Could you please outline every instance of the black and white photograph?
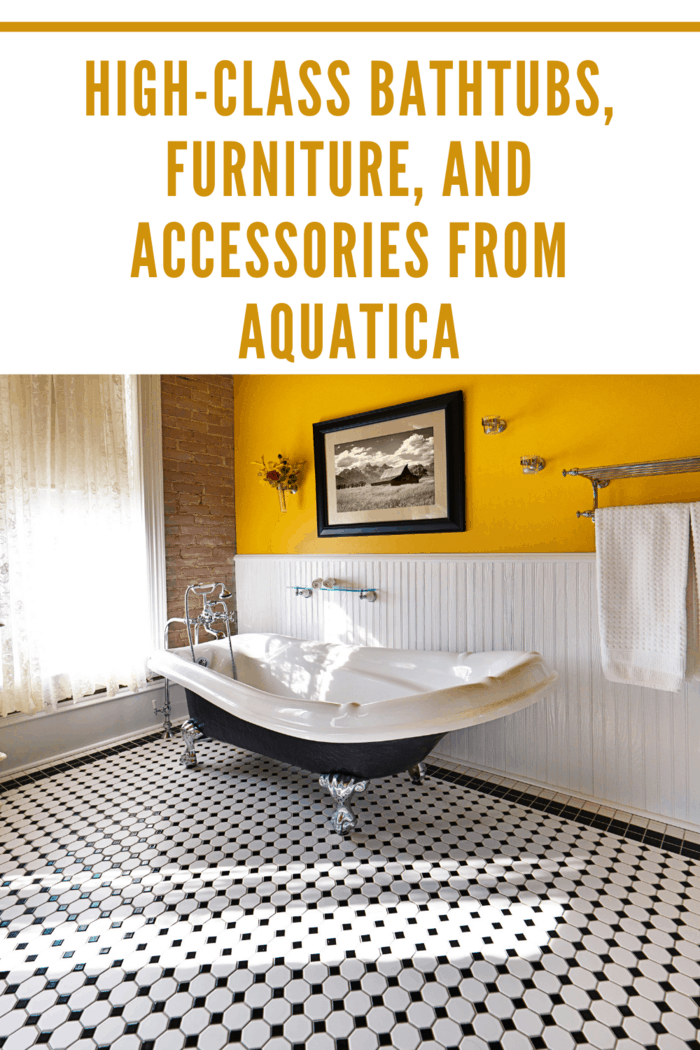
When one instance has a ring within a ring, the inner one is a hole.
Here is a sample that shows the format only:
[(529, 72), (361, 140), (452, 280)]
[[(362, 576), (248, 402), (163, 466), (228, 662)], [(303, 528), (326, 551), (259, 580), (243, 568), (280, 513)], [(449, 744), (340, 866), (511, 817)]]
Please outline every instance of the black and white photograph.
[(435, 505), (435, 465), (433, 427), (427, 427), (384, 436), (368, 441), (347, 442), (336, 445), (334, 450), (336, 499), (337, 510), (349, 511)]
[(337, 419), (314, 424), (314, 450), (317, 498), (318, 535), (464, 531), (465, 523), (463, 395), (459, 391)]

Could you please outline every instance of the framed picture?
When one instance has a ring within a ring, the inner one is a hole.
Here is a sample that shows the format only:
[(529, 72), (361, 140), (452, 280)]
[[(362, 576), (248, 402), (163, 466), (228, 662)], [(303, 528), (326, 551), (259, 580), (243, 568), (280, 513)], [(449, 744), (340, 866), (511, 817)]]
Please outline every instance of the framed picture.
[(465, 490), (463, 392), (458, 391), (313, 425), (318, 531), (319, 536), (394, 534), (465, 531)]

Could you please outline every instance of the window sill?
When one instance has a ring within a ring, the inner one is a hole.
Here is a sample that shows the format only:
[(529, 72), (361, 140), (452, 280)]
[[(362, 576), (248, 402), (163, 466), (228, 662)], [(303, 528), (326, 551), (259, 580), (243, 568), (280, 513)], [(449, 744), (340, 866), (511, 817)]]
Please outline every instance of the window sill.
[(130, 696), (141, 696), (163, 688), (163, 678), (148, 684), (142, 689), (136, 692), (126, 688), (120, 690), (111, 697), (106, 697), (103, 693), (91, 694), (74, 701), (67, 700), (59, 701), (57, 707), (53, 709), (40, 711), (32, 714), (21, 712), (14, 712), (0, 718), (0, 728), (28, 721), (34, 721), (71, 712), (77, 709), (105, 703), (126, 698)]

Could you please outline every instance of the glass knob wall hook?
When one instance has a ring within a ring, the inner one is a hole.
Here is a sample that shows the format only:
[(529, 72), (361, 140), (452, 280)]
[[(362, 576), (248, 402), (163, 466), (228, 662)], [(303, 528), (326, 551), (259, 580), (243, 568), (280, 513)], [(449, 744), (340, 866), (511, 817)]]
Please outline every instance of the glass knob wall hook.
[(545, 460), (539, 456), (531, 456), (529, 457), (521, 457), (520, 462), (524, 474), (531, 474), (539, 472), (546, 466)]
[(484, 416), (481, 421), (485, 434), (497, 434), (501, 433), (506, 429), (507, 425), (506, 421), (499, 416)]

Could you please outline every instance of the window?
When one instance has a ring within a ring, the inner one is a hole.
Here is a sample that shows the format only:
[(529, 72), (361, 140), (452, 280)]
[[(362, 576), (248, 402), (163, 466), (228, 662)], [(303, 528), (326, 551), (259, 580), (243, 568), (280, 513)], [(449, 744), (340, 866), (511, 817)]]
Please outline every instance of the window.
[(107, 698), (125, 686), (136, 692), (146, 684), (148, 654), (158, 643), (158, 630), (164, 619), (164, 588), (159, 378), (118, 375), (58, 376), (0, 376), (0, 614), (2, 713), (42, 711), (69, 697), (76, 700), (103, 688)]

